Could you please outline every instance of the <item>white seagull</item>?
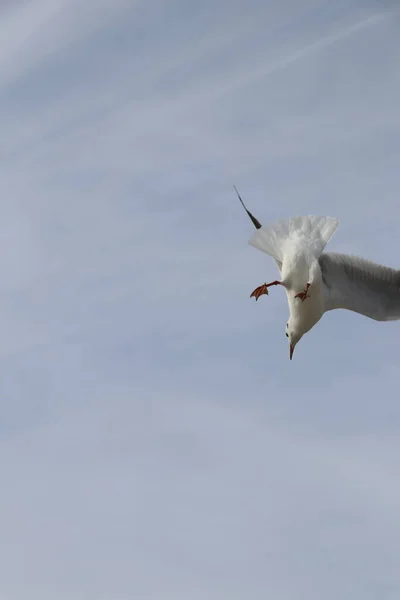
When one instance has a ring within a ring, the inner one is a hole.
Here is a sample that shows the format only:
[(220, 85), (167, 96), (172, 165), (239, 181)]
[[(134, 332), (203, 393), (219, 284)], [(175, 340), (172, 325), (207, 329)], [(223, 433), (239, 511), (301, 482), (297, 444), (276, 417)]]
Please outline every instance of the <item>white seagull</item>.
[(323, 252), (325, 247), (335, 232), (339, 223), (337, 219), (325, 216), (300, 216), (279, 221), (270, 225), (262, 226), (259, 222), (248, 210), (235, 186), (239, 199), (257, 230), (249, 240), (249, 244), (273, 257), (279, 270), (282, 279), (263, 284), (255, 289), (250, 295), (257, 300), (262, 294), (268, 294), (269, 286), (280, 285), (285, 288), (288, 300), (290, 316), (286, 326), (286, 335), (289, 339), (291, 360), (297, 343), (321, 318), (325, 312), (335, 309), (347, 309), (361, 314), (377, 321), (400, 320), (400, 271), (351, 255)]

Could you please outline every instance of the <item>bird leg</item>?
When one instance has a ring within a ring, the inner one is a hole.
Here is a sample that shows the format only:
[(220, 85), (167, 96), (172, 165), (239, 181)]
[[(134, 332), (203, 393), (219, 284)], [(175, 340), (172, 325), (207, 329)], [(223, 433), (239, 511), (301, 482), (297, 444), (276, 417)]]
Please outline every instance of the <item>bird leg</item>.
[(304, 291), (299, 293), (296, 296), (295, 294), (295, 298), (300, 298), (303, 303), (307, 297), (308, 298), (309, 298), (308, 291), (311, 286), (310, 282), (309, 284), (308, 282)]
[(268, 287), (275, 285), (282, 285), (282, 283), (281, 282), (276, 280), (270, 283), (265, 283), (258, 287), (251, 293), (250, 297), (255, 297), (256, 301), (257, 301), (260, 296), (264, 294), (268, 295)]

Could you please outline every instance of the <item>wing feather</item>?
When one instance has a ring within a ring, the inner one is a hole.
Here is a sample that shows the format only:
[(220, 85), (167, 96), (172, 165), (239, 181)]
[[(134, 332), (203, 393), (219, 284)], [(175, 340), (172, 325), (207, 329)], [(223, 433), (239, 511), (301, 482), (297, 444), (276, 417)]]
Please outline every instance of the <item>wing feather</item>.
[(378, 321), (400, 320), (400, 271), (395, 269), (380, 265), (358, 257), (334, 253), (323, 253), (319, 259), (324, 286), (325, 306), (325, 311), (341, 308), (353, 311)]

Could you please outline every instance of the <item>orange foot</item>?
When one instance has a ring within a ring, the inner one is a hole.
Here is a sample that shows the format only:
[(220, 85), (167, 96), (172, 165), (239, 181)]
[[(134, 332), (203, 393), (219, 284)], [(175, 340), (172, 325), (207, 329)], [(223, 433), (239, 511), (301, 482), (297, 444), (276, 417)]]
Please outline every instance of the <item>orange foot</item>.
[(310, 297), (308, 294), (308, 291), (311, 286), (308, 282), (304, 291), (299, 293), (296, 296), (295, 294), (295, 298), (300, 298), (302, 302), (306, 301), (304, 300)]
[(265, 294), (268, 295), (268, 287), (275, 285), (281, 285), (281, 281), (275, 281), (268, 284), (266, 283), (258, 287), (251, 293), (250, 297), (255, 297), (256, 301), (257, 301), (260, 296)]

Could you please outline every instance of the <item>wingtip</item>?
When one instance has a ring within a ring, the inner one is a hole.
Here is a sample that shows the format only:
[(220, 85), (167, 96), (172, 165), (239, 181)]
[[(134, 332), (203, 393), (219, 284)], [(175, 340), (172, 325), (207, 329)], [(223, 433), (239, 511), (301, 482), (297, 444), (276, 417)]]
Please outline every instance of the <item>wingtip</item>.
[(247, 208), (242, 199), (235, 185), (233, 183), (233, 187), (244, 209), (245, 210), (256, 229), (260, 229), (263, 227), (260, 223), (252, 214)]
[(239, 192), (238, 191), (238, 190), (234, 183), (233, 186), (233, 187), (237, 195), (239, 200), (246, 211), (247, 211), (246, 207), (241, 197)]

